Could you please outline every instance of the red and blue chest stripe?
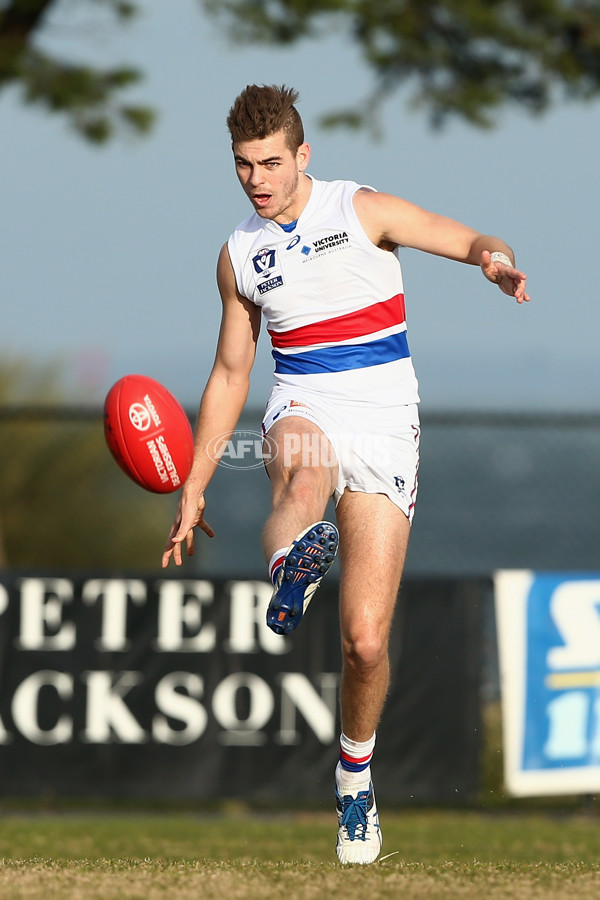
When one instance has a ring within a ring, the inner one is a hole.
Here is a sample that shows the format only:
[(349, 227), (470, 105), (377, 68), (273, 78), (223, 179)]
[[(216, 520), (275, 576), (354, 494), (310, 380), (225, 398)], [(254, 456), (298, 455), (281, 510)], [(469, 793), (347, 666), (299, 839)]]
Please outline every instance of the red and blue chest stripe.
[[(272, 354), (275, 360), (275, 372), (282, 374), (308, 374), (343, 371), (382, 364), (410, 356), (405, 330), (386, 335), (348, 344), (338, 343), (328, 347), (314, 348), (315, 344), (338, 342), (374, 335), (382, 331), (405, 323), (404, 295), (398, 294), (388, 300), (377, 303), (353, 312), (282, 332), (269, 329), (273, 347)], [(303, 346), (313, 346), (311, 350), (301, 351)], [(293, 352), (280, 352), (289, 348)]]

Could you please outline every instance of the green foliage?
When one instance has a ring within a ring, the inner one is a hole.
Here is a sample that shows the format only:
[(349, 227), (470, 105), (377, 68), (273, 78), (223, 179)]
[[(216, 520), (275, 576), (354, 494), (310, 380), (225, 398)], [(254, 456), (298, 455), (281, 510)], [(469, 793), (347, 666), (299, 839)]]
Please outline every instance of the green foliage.
[[(10, 85), (20, 85), (25, 102), (65, 116), (77, 132), (91, 142), (98, 144), (104, 143), (117, 134), (128, 133), (136, 135), (146, 134), (154, 124), (155, 112), (146, 105), (122, 104), (115, 98), (141, 79), (141, 73), (127, 66), (105, 69), (84, 65), (78, 65), (40, 50), (37, 38), (47, 24), (50, 16), (59, 3), (55, 0), (7, 0), (0, 4), (0, 90)], [(88, 6), (104, 6), (121, 24), (130, 21), (140, 11), (136, 3), (119, 0), (88, 0)]]
[[(357, 44), (376, 81), (371, 95), (351, 109), (334, 109), (321, 120), (324, 127), (377, 128), (381, 102), (401, 87), (409, 88), (412, 105), (425, 109), (433, 126), (439, 126), (453, 116), (480, 127), (490, 127), (502, 105), (512, 104), (536, 114), (545, 111), (556, 99), (590, 100), (600, 91), (600, 4), (593, 0), (360, 0), (201, 0), (201, 6), (221, 22), (234, 41), (289, 46), (303, 39), (316, 39), (335, 30)], [(109, 69), (77, 64), (40, 51), (38, 39), (60, 5), (59, 0), (0, 0), (0, 90), (10, 85), (20, 85), (25, 101), (65, 116), (79, 134), (98, 145), (121, 133), (147, 134), (156, 116), (150, 106), (119, 103), (120, 94), (141, 78), (140, 73), (125, 66)], [(133, 0), (86, 0), (90, 10), (102, 7), (121, 27), (136, 17), (141, 7)]]
[(374, 92), (356, 110), (335, 110), (323, 120), (325, 125), (357, 127), (374, 123), (382, 101), (401, 86), (412, 88), (412, 103), (427, 110), (432, 126), (440, 126), (452, 115), (484, 128), (494, 124), (496, 109), (509, 102), (533, 113), (542, 113), (558, 97), (588, 101), (600, 92), (600, 4), (594, 0), (444, 0), (308, 0), (204, 0), (203, 8), (223, 22), (234, 41), (289, 45), (305, 38), (346, 30), (349, 40), (357, 44), (375, 76)]
[(173, 497), (149, 494), (129, 480), (113, 460), (105, 444), (101, 411), (93, 418), (72, 416), (67, 419), (44, 415), (44, 407), (55, 406), (60, 398), (59, 372), (53, 367), (35, 370), (20, 363), (0, 365), (0, 513), (3, 539), (0, 543), (0, 565), (13, 568), (159, 570), (162, 551), (174, 511)]

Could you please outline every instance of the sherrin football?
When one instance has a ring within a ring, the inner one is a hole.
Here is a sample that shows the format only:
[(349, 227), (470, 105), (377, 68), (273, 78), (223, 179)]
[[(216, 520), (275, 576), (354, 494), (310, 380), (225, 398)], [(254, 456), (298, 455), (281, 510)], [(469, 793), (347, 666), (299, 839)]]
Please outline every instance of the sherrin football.
[(124, 472), (141, 487), (155, 493), (168, 493), (177, 490), (187, 478), (191, 468), (193, 456), (193, 434), (187, 415), (177, 399), (161, 384), (146, 375), (125, 375), (114, 384), (106, 397), (104, 409), (104, 428), (107, 444), (114, 458)]

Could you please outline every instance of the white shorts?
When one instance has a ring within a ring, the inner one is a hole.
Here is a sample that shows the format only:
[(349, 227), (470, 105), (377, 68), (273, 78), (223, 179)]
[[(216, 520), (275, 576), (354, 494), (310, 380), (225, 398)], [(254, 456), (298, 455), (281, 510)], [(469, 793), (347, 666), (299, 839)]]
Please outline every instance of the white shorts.
[[(316, 459), (323, 465), (338, 465), (338, 478), (333, 497), (336, 505), (345, 490), (385, 494), (412, 521), (418, 485), (419, 449), (420, 426), (417, 406), (413, 404), (380, 409), (374, 409), (364, 404), (336, 399), (335, 403), (308, 391), (275, 386), (270, 396), (263, 420), (263, 433), (267, 433), (275, 422), (290, 416), (299, 416), (310, 421), (318, 427), (327, 440), (323, 441), (313, 435), (295, 435), (292, 428), (285, 434), (284, 443), (279, 452), (285, 455), (300, 452), (307, 457), (307, 464), (314, 464)], [(333, 448), (333, 458), (329, 445)]]

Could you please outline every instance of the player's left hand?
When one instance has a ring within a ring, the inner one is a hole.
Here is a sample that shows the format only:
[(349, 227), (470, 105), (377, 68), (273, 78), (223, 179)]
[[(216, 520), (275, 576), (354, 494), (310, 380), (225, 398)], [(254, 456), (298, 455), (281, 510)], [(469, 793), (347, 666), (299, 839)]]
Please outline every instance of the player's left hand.
[(530, 297), (526, 290), (527, 275), (513, 267), (500, 262), (492, 262), (490, 251), (484, 250), (481, 255), (481, 260), (480, 264), (482, 271), (486, 278), (492, 282), (497, 284), (502, 291), (506, 294), (513, 297), (519, 303), (528, 302)]

